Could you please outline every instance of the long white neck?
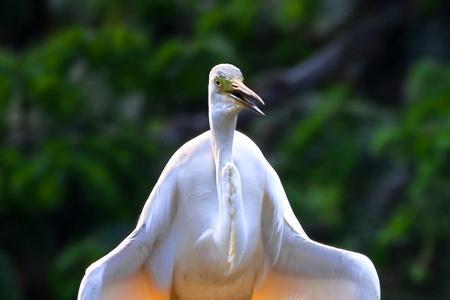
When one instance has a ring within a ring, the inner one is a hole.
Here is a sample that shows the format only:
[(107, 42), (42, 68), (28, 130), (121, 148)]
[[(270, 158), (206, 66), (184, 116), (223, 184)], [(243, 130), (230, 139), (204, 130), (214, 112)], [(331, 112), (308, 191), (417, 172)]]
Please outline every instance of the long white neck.
[(224, 111), (222, 107), (216, 108), (210, 101), (209, 117), (213, 149), (216, 171), (216, 181), (218, 196), (220, 217), (213, 231), (213, 236), (218, 248), (223, 253), (222, 257), (226, 257), (227, 269), (228, 274), (234, 272), (241, 262), (246, 251), (247, 235), (247, 229), (245, 223), (242, 197), (241, 180), (239, 172), (233, 161), (233, 142), (237, 119), (237, 112)]
[(217, 112), (210, 112), (209, 120), (211, 129), (212, 140), (213, 146), (213, 152), (216, 166), (216, 170), (220, 170), (225, 164), (229, 163), (233, 163), (232, 153), (234, 134), (236, 126), (237, 120), (237, 115), (224, 115)]

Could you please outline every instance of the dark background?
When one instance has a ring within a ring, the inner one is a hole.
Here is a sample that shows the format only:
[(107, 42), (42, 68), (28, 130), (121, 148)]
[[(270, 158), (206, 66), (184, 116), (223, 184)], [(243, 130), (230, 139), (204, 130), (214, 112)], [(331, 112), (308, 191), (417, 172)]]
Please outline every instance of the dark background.
[(92, 0), (88, 1), (52, 0), (1, 0), (0, 5), (0, 299), (74, 299), (85, 268), (110, 250), (132, 230), (142, 207), (164, 165), (174, 151), (189, 139), (207, 129), (207, 78), (210, 67), (221, 62), (229, 62), (241, 67), (249, 85), (265, 99), (267, 117), (261, 118), (247, 113), (241, 114), (238, 127), (257, 143), (280, 175), (292, 205), (305, 230), (315, 240), (365, 253), (373, 260), (380, 276), (383, 299), (450, 299), (450, 6), (448, 1), (430, 0), (391, 1), (325, 0), (249, 1)]

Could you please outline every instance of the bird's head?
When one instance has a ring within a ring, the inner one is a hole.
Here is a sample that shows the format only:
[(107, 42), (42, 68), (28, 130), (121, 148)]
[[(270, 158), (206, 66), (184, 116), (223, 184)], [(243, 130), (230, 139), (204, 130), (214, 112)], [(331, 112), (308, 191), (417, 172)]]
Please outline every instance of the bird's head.
[(222, 112), (229, 113), (237, 113), (244, 109), (246, 109), (263, 116), (264, 114), (257, 105), (265, 105), (262, 99), (254, 92), (243, 83), (243, 76), (240, 70), (236, 67), (230, 64), (219, 64), (212, 68), (209, 75), (209, 97), (210, 105)]

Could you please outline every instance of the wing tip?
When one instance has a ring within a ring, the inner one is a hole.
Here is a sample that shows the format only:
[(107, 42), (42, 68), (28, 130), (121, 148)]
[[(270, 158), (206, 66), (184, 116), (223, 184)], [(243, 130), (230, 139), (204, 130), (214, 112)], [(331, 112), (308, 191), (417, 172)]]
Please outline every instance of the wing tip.
[(380, 299), (381, 295), (380, 281), (379, 280), (378, 274), (374, 265), (370, 258), (365, 255), (358, 253), (359, 278), (361, 290), (366, 294), (369, 293), (374, 295), (374, 299)]

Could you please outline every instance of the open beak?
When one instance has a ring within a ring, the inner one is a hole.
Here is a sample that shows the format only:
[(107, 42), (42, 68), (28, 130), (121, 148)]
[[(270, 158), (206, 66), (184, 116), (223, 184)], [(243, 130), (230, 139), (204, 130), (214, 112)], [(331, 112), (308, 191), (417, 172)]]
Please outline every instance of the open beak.
[(257, 105), (265, 105), (264, 101), (254, 92), (245, 85), (242, 81), (238, 80), (234, 80), (231, 85), (230, 91), (227, 92), (231, 97), (242, 104), (247, 109), (259, 115), (263, 116), (265, 115), (260, 109)]

